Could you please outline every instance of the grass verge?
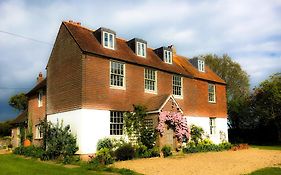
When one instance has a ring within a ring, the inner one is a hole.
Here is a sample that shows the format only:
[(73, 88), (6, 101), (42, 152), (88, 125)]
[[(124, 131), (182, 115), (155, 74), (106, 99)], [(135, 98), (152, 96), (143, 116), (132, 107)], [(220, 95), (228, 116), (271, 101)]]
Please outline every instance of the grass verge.
[(281, 168), (279, 167), (268, 167), (266, 168), (260, 169), (253, 172), (248, 175), (280, 175), (281, 173)]
[(88, 170), (88, 169), (83, 166), (81, 166), (73, 168), (67, 168), (63, 166), (65, 165), (59, 164), (52, 164), (45, 162), (38, 161), (37, 159), (26, 158), (18, 156), (11, 154), (7, 154), (3, 155), (0, 155), (0, 169), (1, 175), (11, 175), (9, 174), (18, 175), (39, 175), (37, 174), (44, 175), (82, 175), (80, 174), (87, 175), (111, 175), (115, 174), (130, 175), (139, 175), (133, 171), (126, 169), (120, 169), (108, 167), (104, 167), (95, 171)]
[(267, 146), (261, 145), (251, 145), (252, 148), (255, 148), (269, 150), (281, 150), (281, 145), (265, 145)]

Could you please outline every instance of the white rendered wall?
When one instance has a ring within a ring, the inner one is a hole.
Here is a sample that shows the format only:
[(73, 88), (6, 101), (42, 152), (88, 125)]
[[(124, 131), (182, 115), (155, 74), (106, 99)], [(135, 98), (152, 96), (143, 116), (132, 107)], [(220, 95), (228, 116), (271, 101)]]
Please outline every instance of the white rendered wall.
[(49, 115), (47, 116), (47, 120), (55, 124), (59, 121), (59, 122), (63, 121), (63, 125), (70, 125), (71, 133), (77, 137), (77, 143), (79, 147), (77, 154), (92, 154), (96, 152), (96, 148), (98, 140), (102, 138), (110, 136), (110, 111), (104, 110), (82, 109), (77, 110)]
[[(228, 141), (228, 135), (227, 118), (216, 118), (215, 121), (216, 127), (215, 134), (210, 135), (210, 121), (209, 117), (196, 117), (188, 116), (186, 117), (188, 126), (192, 125), (193, 124), (197, 126), (198, 126), (202, 127), (205, 133), (205, 137), (206, 136), (208, 135), (213, 142), (217, 144), (221, 143), (222, 139), (225, 137), (225, 140)], [(221, 135), (221, 130), (224, 134), (225, 135), (224, 137), (222, 133)]]

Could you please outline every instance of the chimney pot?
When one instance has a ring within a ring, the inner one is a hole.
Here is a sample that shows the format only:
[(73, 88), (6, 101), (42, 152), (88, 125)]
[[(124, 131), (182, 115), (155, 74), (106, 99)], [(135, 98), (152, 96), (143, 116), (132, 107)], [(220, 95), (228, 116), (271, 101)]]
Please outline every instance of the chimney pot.
[(41, 82), (44, 78), (42, 72), (40, 72), (37, 78), (37, 84)]

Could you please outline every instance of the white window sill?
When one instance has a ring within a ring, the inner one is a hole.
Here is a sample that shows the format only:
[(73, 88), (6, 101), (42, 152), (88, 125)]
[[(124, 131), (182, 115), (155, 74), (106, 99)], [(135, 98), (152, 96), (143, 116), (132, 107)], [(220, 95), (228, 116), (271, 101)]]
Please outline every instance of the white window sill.
[(172, 64), (172, 62), (167, 62), (163, 61), (167, 64), (173, 65)]
[(141, 57), (146, 58), (146, 55), (142, 56), (144, 55), (138, 55), (137, 53), (137, 56)]
[(116, 50), (115, 49), (110, 47), (104, 46), (103, 45), (104, 48), (112, 50)]
[(210, 103), (215, 104), (217, 102), (215, 101), (207, 101)]
[(183, 99), (183, 96), (181, 95), (174, 95), (173, 93), (173, 97), (177, 99)]
[(145, 90), (145, 93), (156, 94), (157, 94), (157, 91)]
[(35, 140), (42, 140), (43, 138), (44, 137), (40, 138), (35, 138)]
[(116, 86), (110, 85), (110, 88), (113, 89), (121, 90), (125, 90), (127, 89), (123, 86)]

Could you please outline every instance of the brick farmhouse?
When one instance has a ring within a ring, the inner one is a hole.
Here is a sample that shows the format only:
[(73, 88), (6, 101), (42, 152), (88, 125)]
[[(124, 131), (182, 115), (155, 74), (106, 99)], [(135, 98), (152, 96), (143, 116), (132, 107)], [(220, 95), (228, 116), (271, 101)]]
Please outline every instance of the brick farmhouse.
[[(29, 93), (28, 119), (32, 121), (34, 143), (40, 142), (41, 136), (36, 127), (40, 117), (52, 122), (63, 121), (64, 125), (70, 124), (72, 133), (76, 135), (79, 148), (78, 154), (95, 154), (97, 141), (102, 138), (107, 137), (119, 138), (124, 137), (123, 126), (123, 112), (133, 110), (133, 105), (144, 105), (147, 109), (148, 116), (145, 122), (149, 127), (157, 127), (159, 112), (175, 110), (182, 113), (189, 125), (194, 124), (203, 128), (205, 133), (213, 142), (218, 143), (228, 139), (227, 124), (226, 83), (209, 68), (202, 57), (190, 59), (176, 54), (174, 46), (160, 47), (156, 49), (150, 48), (145, 40), (137, 38), (126, 40), (119, 38), (113, 30), (102, 27), (96, 30), (89, 29), (76, 22), (62, 22), (52, 51), (47, 66), (47, 78), (43, 79), (40, 74), (38, 84)], [(173, 130), (167, 128), (163, 136), (156, 142), (159, 146), (169, 144), (174, 147), (176, 143)]]

